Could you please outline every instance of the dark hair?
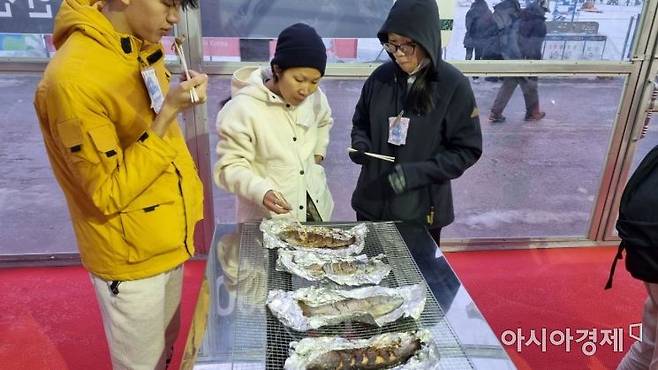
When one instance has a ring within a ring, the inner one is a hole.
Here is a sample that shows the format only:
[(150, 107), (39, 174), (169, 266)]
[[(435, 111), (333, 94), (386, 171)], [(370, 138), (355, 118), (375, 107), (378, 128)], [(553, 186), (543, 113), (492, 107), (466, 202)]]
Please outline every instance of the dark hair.
[[(283, 68), (281, 67), (277, 64), (272, 63), (270, 64), (272, 75), (272, 79), (273, 77), (274, 82), (278, 82), (280, 78), (280, 75), (284, 75), (283, 74), (288, 68)], [(277, 73), (277, 68), (279, 73), (278, 75)]]
[(194, 8), (194, 9), (198, 8), (199, 4), (198, 3), (199, 0), (182, 0), (180, 1), (182, 9), (186, 10), (189, 8)]
[(431, 62), (417, 73), (415, 80), (408, 92), (406, 104), (407, 108), (411, 113), (421, 115), (427, 114), (434, 109), (434, 102), (432, 82), (435, 77), (435, 71), (434, 66)]

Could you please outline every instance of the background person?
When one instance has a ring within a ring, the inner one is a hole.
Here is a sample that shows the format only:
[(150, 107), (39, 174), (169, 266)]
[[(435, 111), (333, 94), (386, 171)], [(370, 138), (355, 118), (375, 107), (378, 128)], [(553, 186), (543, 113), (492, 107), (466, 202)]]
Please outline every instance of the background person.
[(114, 369), (164, 369), (173, 352), (173, 345), (179, 330), (179, 310), (183, 275), (182, 264), (194, 254), (194, 231), (196, 222), (203, 217), (203, 189), (183, 136), (176, 122), (178, 113), (192, 106), (190, 89), (195, 88), (201, 104), (206, 100), (207, 76), (191, 71), (193, 78), (169, 89), (169, 74), (164, 65), (164, 51), (160, 41), (179, 20), (182, 6), (197, 6), (196, 0), (143, 0), (139, 1), (109, 0), (103, 2), (90, 0), (64, 0), (56, 17), (53, 39), (57, 51), (50, 62), (37, 89), (34, 102), (48, 155), (55, 175), (66, 197), (83, 265), (90, 273), (99, 304)]
[[(352, 204), (358, 220), (399, 220), (425, 225), (439, 244), (440, 229), (454, 220), (451, 186), (451, 180), (458, 177), (478, 160), (482, 151), (482, 139), (479, 121), (479, 113), (468, 79), (454, 67), (441, 60), (440, 22), (436, 2), (432, 0), (397, 0), (377, 35), (392, 60), (378, 67), (365, 82), (353, 116), (352, 147), (358, 151), (350, 153), (350, 159), (361, 166), (360, 175), (352, 197)], [(372, 152), (396, 157), (395, 163), (367, 157), (363, 152)]]
[[(504, 59), (516, 59), (539, 60), (542, 56), (541, 50), (547, 32), (544, 15), (546, 11), (539, 2), (534, 2), (521, 11), (517, 0), (505, 0), (494, 7), (494, 16), (500, 29), (500, 45)], [(543, 119), (546, 114), (540, 110), (538, 91), (538, 82), (536, 77), (505, 77), (492, 106), (489, 121), (493, 123), (505, 122), (506, 118), (503, 112), (517, 86), (521, 87), (526, 108), (525, 121), (537, 121)]]
[(240, 222), (284, 215), (291, 216), (300, 221), (330, 221), (334, 203), (326, 181), (325, 170), (320, 164), (325, 157), (329, 139), (329, 132), (333, 122), (330, 108), (325, 95), (318, 86), (326, 68), (326, 50), (321, 38), (312, 27), (299, 22), (283, 30), (278, 38), (274, 57), (269, 68), (245, 67), (235, 72), (231, 84), (231, 98), (217, 115), (217, 126), (219, 141), (217, 147), (218, 160), (214, 170), (214, 179), (218, 186), (237, 195), (237, 217)]
[(658, 351), (656, 347), (658, 336), (658, 191), (658, 146), (655, 146), (644, 158), (628, 181), (621, 198), (619, 209), (619, 215), (616, 227), (621, 240), (617, 255), (614, 260), (606, 290), (612, 286), (612, 279), (617, 260), (622, 258), (622, 251), (626, 252), (625, 266), (633, 277), (644, 282), (648, 295), (644, 305), (641, 330), (641, 340), (634, 343), (619, 364), (617, 370), (623, 370), (658, 369)]
[(493, 21), (492, 13), (488, 5), (485, 0), (474, 0), (466, 14), (465, 19), (466, 32), (463, 43), (466, 50), (465, 60), (480, 60), (484, 59), (484, 50), (492, 40), (493, 35), (495, 31), (495, 24)]

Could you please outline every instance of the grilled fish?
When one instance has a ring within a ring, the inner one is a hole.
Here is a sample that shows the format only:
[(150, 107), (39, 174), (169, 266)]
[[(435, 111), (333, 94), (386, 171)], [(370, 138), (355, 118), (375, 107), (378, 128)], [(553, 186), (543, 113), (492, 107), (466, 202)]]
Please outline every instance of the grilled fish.
[(420, 340), (411, 335), (389, 345), (383, 346), (338, 350), (334, 350), (323, 354), (307, 365), (307, 370), (366, 370), (387, 369), (405, 363), (421, 348), (421, 344)]
[(326, 273), (336, 274), (343, 275), (353, 275), (360, 271), (367, 273), (372, 269), (372, 263), (359, 263), (355, 261), (342, 261), (338, 262), (334, 262), (323, 265), (323, 271)]
[(308, 317), (315, 316), (336, 316), (349, 315), (368, 314), (376, 318), (387, 314), (398, 308), (404, 303), (404, 299), (400, 297), (383, 296), (382, 295), (359, 299), (354, 299), (350, 298), (332, 303), (318, 306), (310, 306), (303, 301), (297, 301), (302, 311), (304, 316)]
[(345, 248), (356, 242), (356, 238), (343, 230), (318, 226), (303, 226), (301, 227), (290, 227), (281, 232), (278, 236), (284, 241), (293, 245), (309, 248), (329, 248), (333, 249), (340, 248)]

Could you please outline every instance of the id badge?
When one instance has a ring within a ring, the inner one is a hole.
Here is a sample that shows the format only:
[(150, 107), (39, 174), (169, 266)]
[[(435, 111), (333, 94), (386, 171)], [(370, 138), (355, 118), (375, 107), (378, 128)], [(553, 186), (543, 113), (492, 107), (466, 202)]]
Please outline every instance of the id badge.
[(406, 140), (410, 119), (405, 117), (397, 116), (395, 117), (389, 117), (389, 128), (388, 143), (399, 146), (406, 144)]
[(149, 67), (141, 70), (141, 73), (146, 87), (151, 101), (151, 107), (157, 115), (160, 111), (164, 102), (164, 97), (158, 80), (155, 71), (153, 67)]

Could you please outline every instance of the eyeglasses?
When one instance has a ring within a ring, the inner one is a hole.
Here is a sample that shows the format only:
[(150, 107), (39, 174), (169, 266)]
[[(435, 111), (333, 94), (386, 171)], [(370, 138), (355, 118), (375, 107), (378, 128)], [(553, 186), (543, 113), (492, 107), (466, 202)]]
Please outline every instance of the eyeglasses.
[(394, 54), (399, 50), (405, 55), (409, 55), (413, 54), (417, 45), (416, 43), (410, 42), (411, 43), (400, 44), (402, 45), (397, 45), (389, 43), (383, 43), (382, 45), (384, 49), (388, 52), (392, 54)]

